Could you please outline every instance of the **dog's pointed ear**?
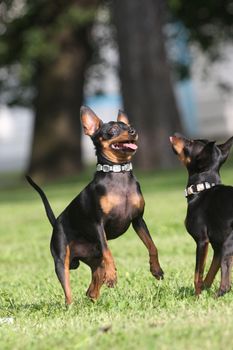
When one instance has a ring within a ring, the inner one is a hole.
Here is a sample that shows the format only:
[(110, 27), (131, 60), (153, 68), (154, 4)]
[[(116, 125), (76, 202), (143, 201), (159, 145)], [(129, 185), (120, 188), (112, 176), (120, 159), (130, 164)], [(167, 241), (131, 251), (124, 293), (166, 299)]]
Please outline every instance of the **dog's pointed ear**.
[(120, 122), (122, 122), (128, 125), (130, 125), (128, 117), (122, 110), (119, 110), (118, 113), (117, 121)]
[(88, 107), (86, 106), (82, 106), (80, 110), (80, 114), (81, 122), (83, 126), (84, 132), (86, 135), (93, 136), (95, 132), (99, 129), (102, 124), (103, 123), (101, 119), (97, 117), (95, 113)]
[(231, 148), (233, 144), (233, 137), (232, 137), (228, 139), (225, 143), (218, 145), (219, 150), (220, 149), (222, 156), (221, 163), (224, 163), (228, 156)]
[(202, 168), (202, 170), (209, 167), (211, 165), (212, 161), (212, 159), (213, 149), (215, 145), (215, 141), (211, 141), (207, 143), (197, 156), (196, 159), (198, 168), (201, 170)]

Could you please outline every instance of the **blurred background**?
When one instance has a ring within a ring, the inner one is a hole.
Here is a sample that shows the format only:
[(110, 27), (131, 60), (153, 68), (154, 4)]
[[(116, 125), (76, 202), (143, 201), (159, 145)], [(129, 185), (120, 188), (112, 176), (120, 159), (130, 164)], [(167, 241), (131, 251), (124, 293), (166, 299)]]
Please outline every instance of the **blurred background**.
[(0, 5), (0, 173), (7, 176), (11, 173), (21, 175), (29, 173), (40, 182), (79, 174), (87, 165), (95, 162), (95, 153), (88, 137), (83, 137), (79, 117), (79, 110), (82, 103), (90, 106), (104, 121), (115, 120), (119, 107), (124, 109), (139, 133), (139, 149), (135, 158), (136, 166), (142, 170), (153, 170), (171, 168), (178, 164), (170, 148), (168, 137), (177, 130), (189, 136), (221, 140), (233, 134), (233, 1), (227, 0), (111, 0), (56, 0), (1, 0)]

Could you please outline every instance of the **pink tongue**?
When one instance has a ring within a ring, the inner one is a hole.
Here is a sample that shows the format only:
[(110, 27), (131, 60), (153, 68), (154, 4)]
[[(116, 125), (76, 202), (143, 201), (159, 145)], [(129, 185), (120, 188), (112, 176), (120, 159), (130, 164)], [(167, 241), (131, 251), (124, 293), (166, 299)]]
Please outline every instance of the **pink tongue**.
[(136, 144), (132, 143), (125, 143), (122, 145), (126, 148), (129, 148), (133, 150), (136, 150), (138, 148)]

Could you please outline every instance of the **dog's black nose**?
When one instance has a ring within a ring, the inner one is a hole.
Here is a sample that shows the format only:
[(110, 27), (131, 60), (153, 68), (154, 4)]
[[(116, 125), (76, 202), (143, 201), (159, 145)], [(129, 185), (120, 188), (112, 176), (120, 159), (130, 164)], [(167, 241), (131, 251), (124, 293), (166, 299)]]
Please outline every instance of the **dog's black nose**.
[(130, 127), (128, 131), (128, 133), (132, 136), (134, 136), (136, 134), (136, 130), (132, 127)]

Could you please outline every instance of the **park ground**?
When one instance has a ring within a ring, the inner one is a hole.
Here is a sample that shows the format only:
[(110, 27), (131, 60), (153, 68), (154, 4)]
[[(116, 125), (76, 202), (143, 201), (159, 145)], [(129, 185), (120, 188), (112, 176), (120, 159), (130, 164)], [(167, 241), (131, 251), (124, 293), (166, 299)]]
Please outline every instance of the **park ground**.
[[(86, 298), (85, 293), (90, 281), (90, 270), (82, 263), (78, 270), (71, 271), (71, 283), (74, 301), (70, 309), (65, 307), (62, 289), (55, 275), (53, 262), (49, 249), (51, 229), (38, 195), (24, 182), (7, 189), (1, 189), (0, 200), (0, 350), (15, 350), (92, 349), (99, 350), (168, 349), (177, 350), (198, 349), (225, 350), (233, 348), (233, 329), (232, 325), (233, 305), (233, 291), (216, 300), (215, 295), (219, 282), (219, 273), (212, 288), (203, 292), (199, 299), (194, 296), (193, 281), (195, 258), (195, 242), (186, 232), (183, 224), (186, 210), (186, 200), (183, 195), (186, 179), (185, 170), (180, 170), (147, 174), (136, 173), (142, 188), (146, 202), (145, 219), (159, 251), (160, 261), (165, 273), (165, 280), (156, 281), (149, 272), (148, 255), (143, 244), (131, 228), (121, 237), (109, 243), (118, 269), (118, 283), (116, 289), (109, 289), (103, 285), (101, 297), (95, 304)], [(57, 216), (69, 202), (86, 184), (92, 177), (91, 171), (72, 179), (43, 186)], [(224, 183), (233, 184), (233, 167), (228, 167), (222, 173)], [(210, 248), (207, 267), (213, 254)]]

